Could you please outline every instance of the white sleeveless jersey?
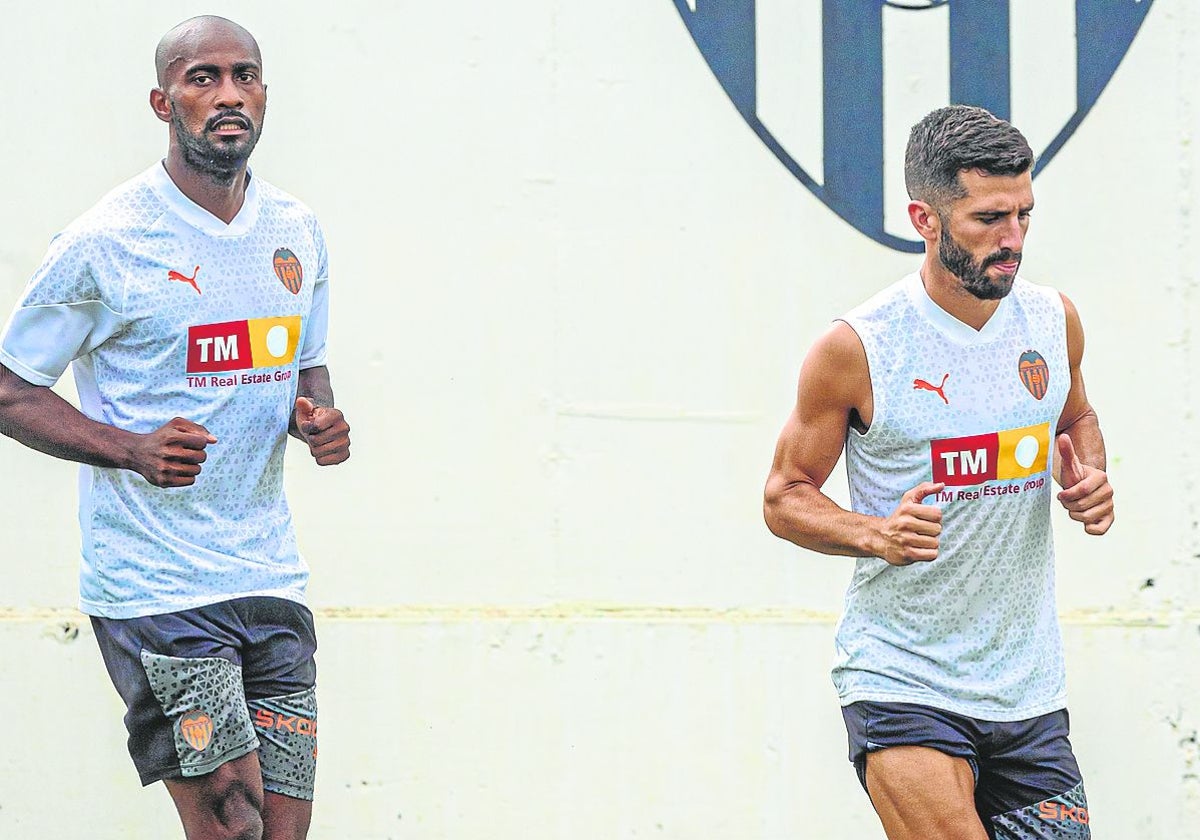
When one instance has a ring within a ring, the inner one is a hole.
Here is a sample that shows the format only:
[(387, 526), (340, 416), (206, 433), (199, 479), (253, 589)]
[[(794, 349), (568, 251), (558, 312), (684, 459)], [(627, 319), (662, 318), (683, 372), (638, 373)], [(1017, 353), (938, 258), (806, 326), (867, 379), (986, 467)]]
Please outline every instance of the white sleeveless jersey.
[(945, 491), (924, 501), (944, 510), (937, 560), (897, 568), (878, 558), (858, 559), (836, 635), (837, 655), (833, 676), (843, 706), (861, 700), (918, 703), (985, 720), (1004, 721), (1025, 719), (1065, 707), (1065, 678), (1054, 591), (1054, 559), (1050, 524), (1052, 445), (1069, 386), (1064, 307), (1059, 293), (1018, 279), (986, 325), (978, 332), (949, 315), (929, 298), (915, 273), (872, 298), (845, 317), (865, 347), (873, 392), (873, 418), (867, 433), (848, 432), (846, 456), (853, 511), (886, 518), (906, 491), (925, 481), (945, 482)]
[(327, 261), (323, 237), (311, 211), (289, 195), (251, 177), (242, 209), (228, 226), (189, 200), (158, 164), (116, 189), (56, 237), (0, 338), (0, 362), (34, 385), (52, 386), (71, 362), (83, 413), (95, 420), (133, 432), (148, 433), (177, 416), (202, 424), (216, 437), (193, 487), (158, 489), (132, 471), (85, 466), (80, 469), (81, 609), (88, 614), (122, 618), (176, 611), (241, 596), (270, 595), (302, 602), (308, 571), (298, 553), (282, 485), (283, 456), (299, 370), (324, 364), (327, 314)]

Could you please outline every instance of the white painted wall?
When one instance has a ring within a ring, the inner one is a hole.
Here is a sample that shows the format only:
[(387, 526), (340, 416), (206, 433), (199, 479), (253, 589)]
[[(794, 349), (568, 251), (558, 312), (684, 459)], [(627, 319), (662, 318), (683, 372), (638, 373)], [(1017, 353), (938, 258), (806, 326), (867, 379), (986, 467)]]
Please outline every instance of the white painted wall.
[[(166, 133), (147, 108), (155, 40), (179, 19), (205, 11), (230, 15), (258, 34), (266, 60), (271, 105), (255, 171), (312, 204), (325, 225), (335, 270), (331, 371), (354, 430), (354, 459), (341, 469), (320, 471), (293, 452), (289, 484), (320, 624), (322, 763), (313, 839), (882, 838), (849, 764), (827, 664), (849, 561), (808, 555), (772, 538), (760, 522), (761, 487), (805, 348), (831, 318), (915, 265), (847, 227), (793, 180), (736, 116), (667, 0), (392, 3), (153, 2), (27, 5), (0, 0), (6, 77), (1, 86), (0, 312), (10, 309), (51, 235), (112, 186), (162, 154)], [(1120, 523), (1106, 539), (1088, 538), (1059, 516), (1059, 570), (1076, 746), (1086, 776), (1097, 838), (1200, 838), (1200, 723), (1196, 345), (1200, 12), (1190, 0), (1159, 0), (1098, 106), (1035, 186), (1038, 203), (1023, 273), (1061, 287), (1077, 302), (1090, 336), (1084, 371), (1108, 439)], [(142, 792), (125, 754), (121, 710), (75, 602), (74, 468), (0, 440), (0, 525), (6, 574), (0, 592), (0, 837), (178, 837), (174, 812), (159, 786)]]

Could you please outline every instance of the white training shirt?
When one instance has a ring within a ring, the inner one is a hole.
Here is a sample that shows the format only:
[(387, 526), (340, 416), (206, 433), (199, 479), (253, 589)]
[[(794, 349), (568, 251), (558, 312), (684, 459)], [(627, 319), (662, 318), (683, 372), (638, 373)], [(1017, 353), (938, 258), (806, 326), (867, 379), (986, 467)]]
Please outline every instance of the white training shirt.
[(952, 317), (929, 298), (917, 273), (878, 294), (845, 317), (865, 347), (873, 394), (873, 418), (866, 435), (850, 430), (847, 440), (847, 467), (853, 511), (884, 518), (892, 513), (905, 492), (925, 481), (945, 482), (945, 491), (924, 501), (944, 510), (938, 558), (898, 568), (878, 558), (858, 559), (836, 635), (837, 655), (833, 676), (843, 706), (861, 700), (917, 703), (991, 721), (1021, 720), (1063, 708), (1066, 702), (1063, 660), (1054, 589), (1054, 556), (1050, 524), (1052, 445), (1070, 384), (1063, 303), (1057, 291), (1019, 280), (979, 332)]
[(49, 251), (0, 337), (0, 362), (34, 385), (51, 386), (71, 363), (83, 413), (93, 419), (131, 432), (149, 433), (177, 416), (202, 424), (216, 437), (193, 487), (158, 489), (133, 471), (82, 466), (80, 473), (82, 548), (80, 609), (89, 614), (121, 619), (175, 611), (242, 596), (269, 595), (303, 602), (308, 570), (298, 553), (282, 483), (283, 458), (299, 370), (325, 364), (328, 267), (324, 239), (312, 211), (291, 196), (252, 177), (240, 212), (228, 226), (186, 198), (159, 163), (107, 195), (52, 240)]

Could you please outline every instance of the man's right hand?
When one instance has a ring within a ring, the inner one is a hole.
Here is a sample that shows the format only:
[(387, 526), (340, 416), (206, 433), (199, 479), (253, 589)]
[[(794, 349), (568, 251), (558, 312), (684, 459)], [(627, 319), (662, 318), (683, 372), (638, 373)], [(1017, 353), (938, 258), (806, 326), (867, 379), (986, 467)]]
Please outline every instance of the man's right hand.
[(131, 455), (132, 461), (131, 468), (157, 487), (179, 487), (192, 485), (201, 470), (200, 466), (206, 459), (205, 447), (218, 440), (202, 426), (177, 416), (153, 432), (137, 436)]
[(882, 522), (879, 534), (883, 548), (877, 555), (893, 566), (906, 566), (916, 562), (928, 562), (937, 558), (942, 516), (942, 510), (936, 506), (922, 504), (924, 498), (944, 490), (944, 483), (924, 482), (905, 493), (895, 511)]

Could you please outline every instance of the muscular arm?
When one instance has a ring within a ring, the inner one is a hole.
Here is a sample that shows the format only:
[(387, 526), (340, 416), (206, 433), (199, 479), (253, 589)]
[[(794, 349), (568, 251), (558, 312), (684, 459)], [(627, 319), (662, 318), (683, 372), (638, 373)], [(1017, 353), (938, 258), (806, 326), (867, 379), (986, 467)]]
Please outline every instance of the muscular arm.
[[(1081, 368), (1085, 342), (1081, 320), (1073, 304), (1066, 296), (1062, 296), (1066, 317), (1067, 349), (1070, 372), (1070, 388), (1059, 422), (1057, 431), (1070, 437), (1076, 454), (1083, 463), (1099, 470), (1106, 470), (1106, 451), (1097, 416), (1087, 397)], [(1056, 461), (1056, 479), (1059, 466)]]
[(1100, 535), (1106, 533), (1114, 521), (1113, 491), (1107, 477), (1105, 446), (1096, 414), (1086, 396), (1081, 368), (1084, 349), (1084, 334), (1079, 316), (1073, 304), (1063, 295), (1066, 318), (1067, 348), (1070, 371), (1070, 389), (1059, 421), (1054, 469), (1055, 477), (1063, 488), (1057, 497), (1072, 518), (1082, 523), (1087, 534)]
[(797, 402), (780, 435), (764, 495), (764, 518), (772, 533), (793, 543), (825, 554), (880, 557), (897, 566), (917, 561), (936, 558), (941, 513), (937, 508), (918, 503), (939, 486), (927, 482), (907, 492), (893, 515), (885, 519), (846, 511), (821, 491), (838, 460), (851, 422), (869, 424), (872, 415), (871, 388), (866, 356), (858, 337), (848, 325), (840, 321), (815, 344), (801, 368)]
[(0, 364), (0, 432), (31, 448), (58, 458), (101, 467), (130, 469), (159, 487), (192, 485), (205, 457), (204, 447), (216, 441), (202, 426), (177, 417), (151, 434), (133, 433), (90, 419), (47, 387), (31, 384)]

